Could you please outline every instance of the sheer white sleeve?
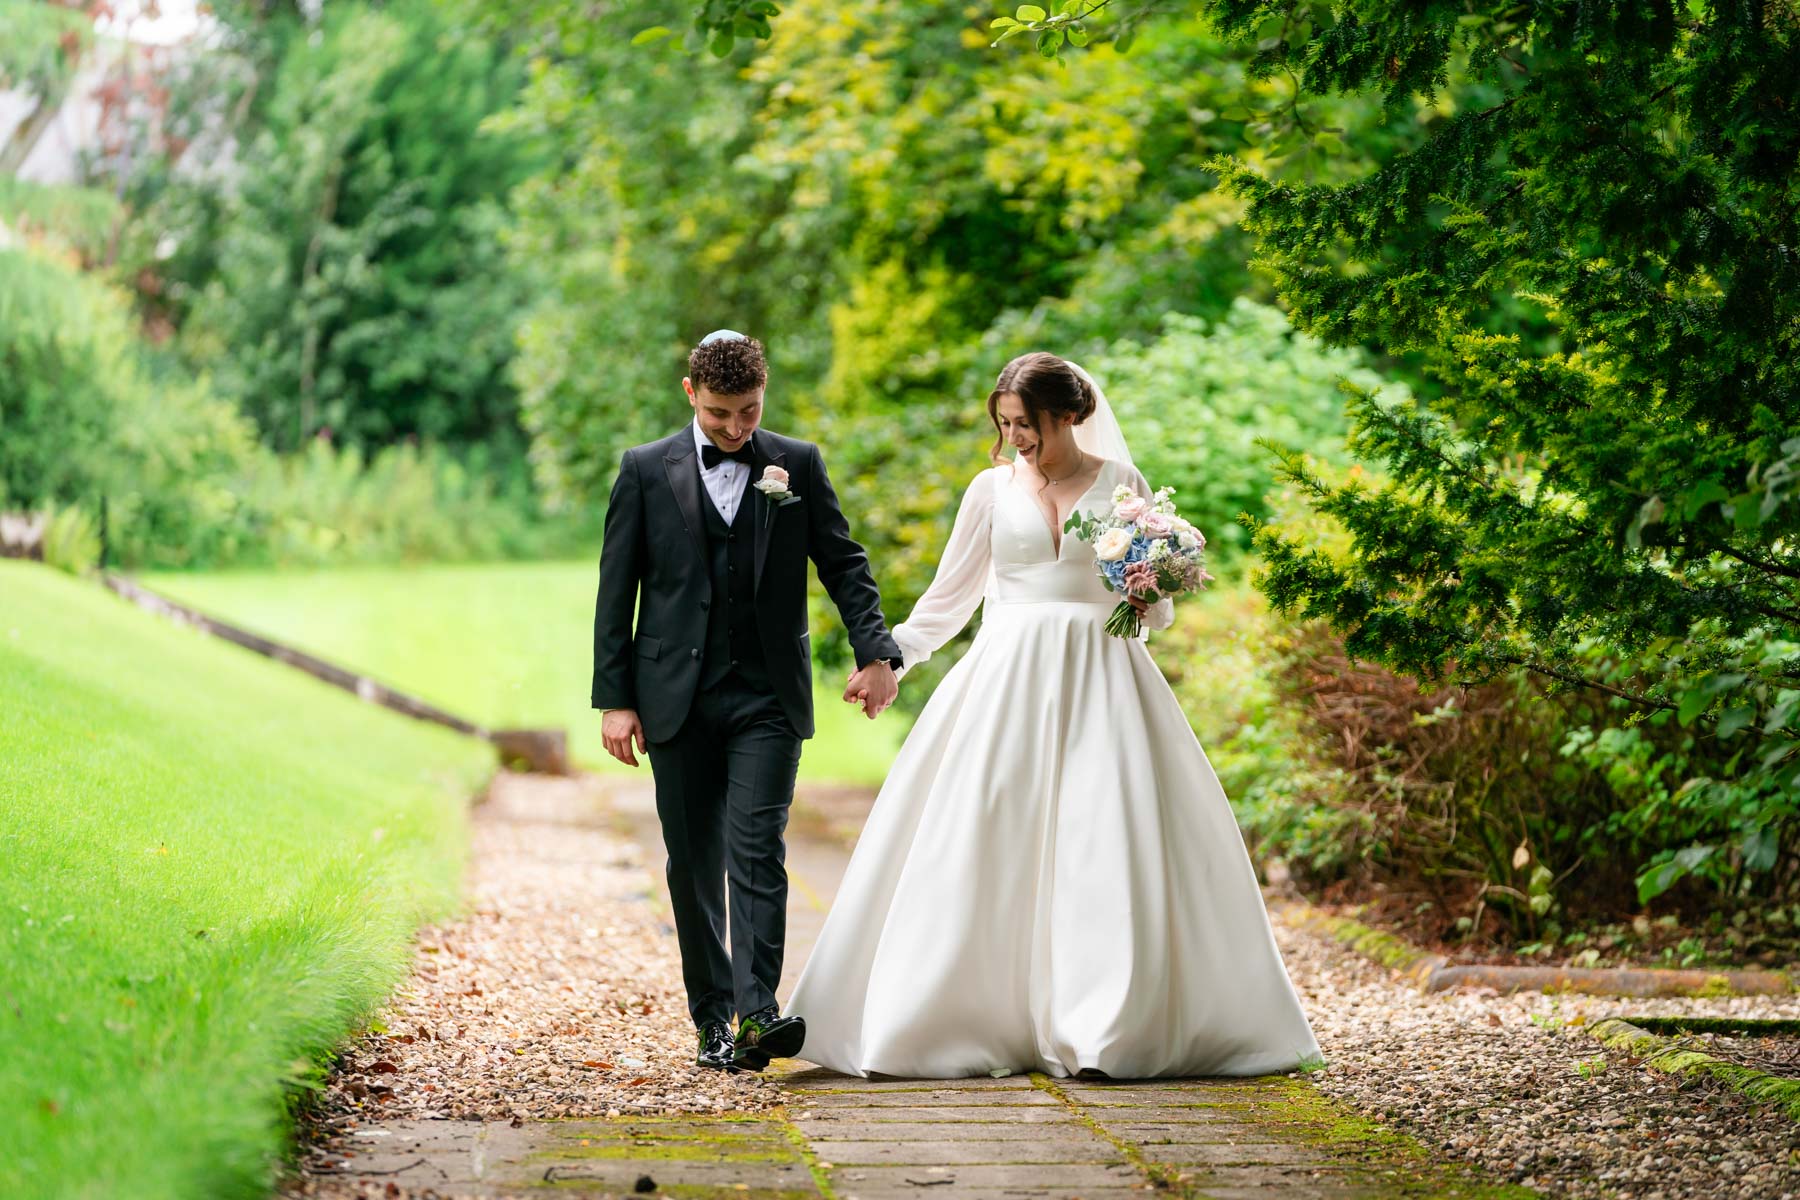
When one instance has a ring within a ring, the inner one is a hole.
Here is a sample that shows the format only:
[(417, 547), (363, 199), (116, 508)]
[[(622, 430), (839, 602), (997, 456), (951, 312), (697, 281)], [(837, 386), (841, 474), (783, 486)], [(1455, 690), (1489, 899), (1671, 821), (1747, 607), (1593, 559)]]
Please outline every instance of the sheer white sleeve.
[[(1152, 604), (1142, 617), (1142, 625), (1145, 630), (1165, 630), (1173, 623), (1174, 603), (1172, 598), (1163, 598)], [(1138, 494), (1146, 499), (1152, 499), (1154, 493), (1143, 474), (1133, 465), (1124, 463), (1127, 482)]]
[(894, 627), (891, 634), (900, 647), (904, 661), (901, 674), (926, 661), (964, 627), (982, 599), (990, 577), (992, 519), (995, 494), (995, 468), (975, 476), (963, 495), (954, 524), (931, 585), (917, 602), (906, 621)]

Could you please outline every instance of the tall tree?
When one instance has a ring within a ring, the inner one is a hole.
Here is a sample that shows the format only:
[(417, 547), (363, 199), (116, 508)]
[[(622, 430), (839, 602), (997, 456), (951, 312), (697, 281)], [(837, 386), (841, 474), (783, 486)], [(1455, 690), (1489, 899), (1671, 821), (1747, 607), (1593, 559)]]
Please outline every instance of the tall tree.
[[(1305, 4), (1229, 1), (1204, 6), (1226, 35), (1258, 42), (1257, 72), (1292, 74), (1299, 96), (1377, 94), (1397, 122), (1465, 76), (1491, 89), (1485, 104), (1457, 106), (1420, 145), (1352, 184), (1287, 186), (1232, 158), (1215, 161), (1299, 326), (1329, 341), (1417, 354), (1444, 388), (1438, 397), (1396, 404), (1365, 390), (1355, 401), (1353, 446), (1385, 469), (1386, 481), (1332, 484), (1291, 462), (1290, 477), (1351, 536), (1351, 552), (1334, 556), (1273, 525), (1258, 529), (1270, 596), (1282, 609), (1331, 621), (1352, 651), (1422, 676), (1482, 677), (1515, 667), (1623, 697), (1638, 718), (1694, 723), (1710, 773), (1687, 779), (1674, 800), (1698, 812), (1693, 845), (1668, 850), (1639, 880), (1646, 898), (1703, 865), (1738, 880), (1791, 860), (1800, 796), (1800, 503), (1800, 211), (1799, 14), (1791, 4), (1625, 3)], [(1491, 321), (1496, 294), (1534, 312), (1552, 340), (1534, 343)]]
[[(426, 2), (381, 7), (329, 6), (312, 37), (295, 37), (289, 20), (273, 20), (242, 37), (252, 73), (230, 112), (233, 160), (206, 175), (147, 168), (138, 197), (159, 243), (150, 258), (169, 316), (181, 326), (183, 347), (254, 417), (271, 445), (291, 449), (327, 427), (341, 440), (368, 447), (416, 437), (456, 444), (518, 441), (515, 394), (507, 374), (517, 319), (532, 289), (503, 248), (507, 197), (542, 161), (530, 131), (494, 129), (488, 120), (510, 106), (524, 80), (505, 47), (461, 32)], [(216, 71), (194, 76), (196, 86), (217, 77)]]

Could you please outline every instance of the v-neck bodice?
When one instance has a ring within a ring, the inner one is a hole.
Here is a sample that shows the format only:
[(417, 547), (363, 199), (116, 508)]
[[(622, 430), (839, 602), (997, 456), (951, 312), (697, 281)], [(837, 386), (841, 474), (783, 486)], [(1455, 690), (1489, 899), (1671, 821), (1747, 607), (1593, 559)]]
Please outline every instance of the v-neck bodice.
[[(1067, 539), (1060, 525), (1053, 529), (1041, 506), (1019, 478), (1016, 465), (1005, 469), (1007, 484), (1017, 495), (1021, 496), (1038, 516), (1045, 533), (1050, 540), (1053, 557), (1060, 558), (1062, 548)], [(1075, 500), (1069, 512), (1062, 517), (1063, 524), (1075, 513), (1083, 510), (1083, 506), (1105, 479), (1112, 464), (1111, 460), (1101, 459), (1093, 481)]]
[[(1013, 467), (996, 468), (996, 489), (991, 538), (994, 598), (1002, 602), (1069, 600), (1117, 602), (1096, 576), (1090, 547), (1069, 536), (1054, 537), (1044, 512), (1017, 477)], [(1094, 512), (1106, 507), (1104, 501), (1118, 480), (1118, 466), (1110, 460), (1103, 460), (1095, 479), (1070, 511)]]
[[(978, 605), (1082, 605), (1085, 619), (1101, 621), (1120, 599), (1107, 589), (1095, 569), (1092, 547), (1066, 535), (1056, 544), (1041, 508), (1014, 477), (1010, 463), (980, 472), (966, 489), (934, 579), (905, 622), (891, 631), (903, 650), (907, 670), (927, 660), (965, 625)], [(1091, 514), (1109, 512), (1113, 491), (1121, 484), (1149, 499), (1148, 481), (1132, 466), (1105, 458), (1094, 481), (1075, 504), (1075, 510)], [(1147, 629), (1166, 628), (1172, 619), (1172, 602), (1163, 599), (1152, 605), (1144, 620)]]

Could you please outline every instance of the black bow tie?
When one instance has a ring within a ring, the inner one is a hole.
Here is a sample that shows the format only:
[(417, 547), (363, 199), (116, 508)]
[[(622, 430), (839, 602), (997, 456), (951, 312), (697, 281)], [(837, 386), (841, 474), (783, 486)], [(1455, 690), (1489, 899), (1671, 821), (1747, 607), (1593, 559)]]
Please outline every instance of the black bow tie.
[(748, 466), (753, 464), (753, 451), (749, 442), (735, 451), (726, 451), (709, 442), (701, 447), (702, 462), (705, 469), (711, 469), (727, 459), (738, 461)]

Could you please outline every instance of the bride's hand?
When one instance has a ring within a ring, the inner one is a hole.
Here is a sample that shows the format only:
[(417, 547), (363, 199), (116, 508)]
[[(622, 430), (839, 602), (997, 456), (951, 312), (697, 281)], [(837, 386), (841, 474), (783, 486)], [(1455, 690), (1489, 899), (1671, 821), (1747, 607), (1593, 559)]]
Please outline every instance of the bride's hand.
[(1145, 597), (1128, 595), (1124, 597), (1140, 617), (1145, 616), (1153, 602)]

